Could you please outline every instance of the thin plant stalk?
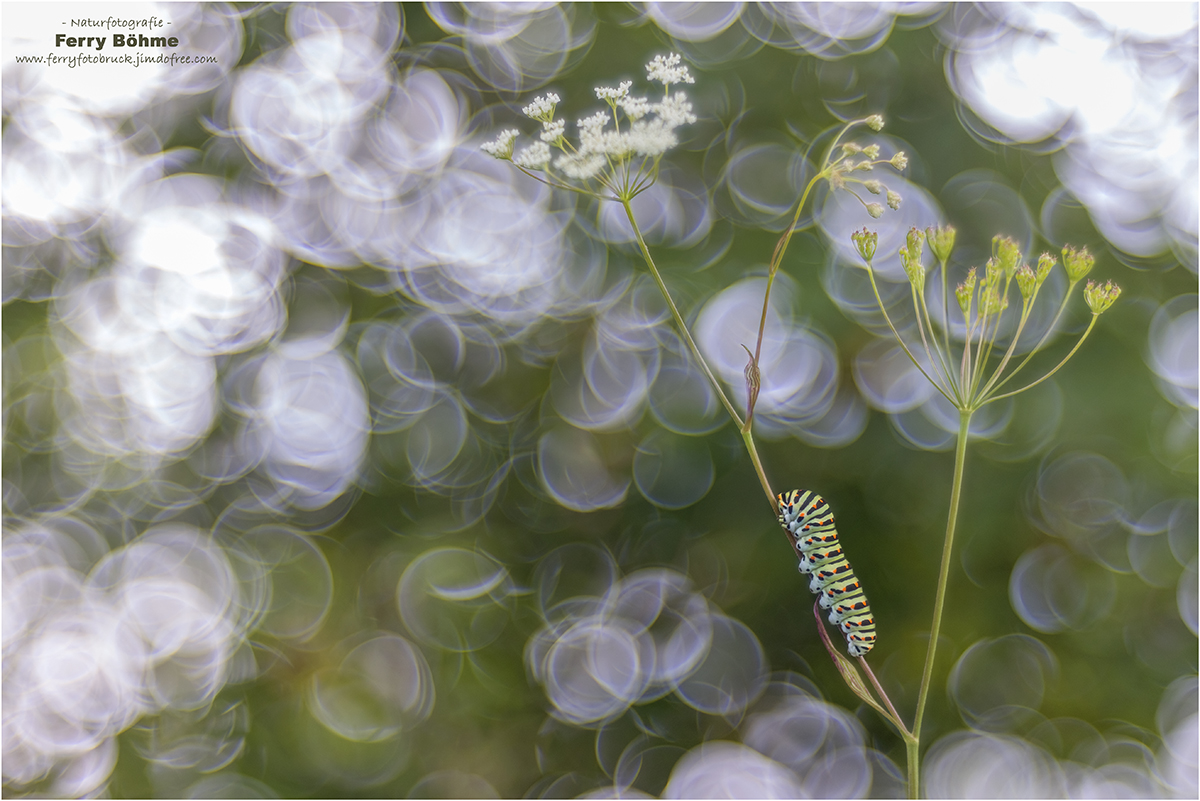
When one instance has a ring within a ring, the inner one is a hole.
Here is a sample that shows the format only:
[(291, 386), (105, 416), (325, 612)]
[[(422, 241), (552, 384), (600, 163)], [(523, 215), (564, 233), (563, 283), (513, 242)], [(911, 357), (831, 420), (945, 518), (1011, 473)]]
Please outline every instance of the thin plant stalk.
[(650, 272), (667, 304), (677, 326), (693, 354), (714, 388), (728, 413), (740, 429), (742, 425), (742, 420), (711, 370), (691, 335), (687, 326), (673, 300), (665, 283), (654, 262), (637, 223), (629, 201), (621, 200), (623, 207), (631, 224), (644, 259)]
[(916, 741), (907, 745), (909, 768), (909, 798), (917, 798), (919, 790), (919, 774), (918, 759), (922, 724), (931, 684), (946, 595), (959, 507), (962, 495), (962, 487), (970, 422), (973, 412), (961, 409), (950, 504), (936, 590), (933, 616), (912, 731)]
[[(667, 303), (676, 325), (717, 393), (730, 416), (740, 428), (744, 442), (763, 490), (774, 513), (778, 512), (777, 498), (767, 478), (749, 426), (745, 425), (717, 380), (691, 335), (683, 318), (674, 302), (645, 242), (628, 200), (621, 200), (648, 269)], [(905, 727), (894, 706), (871, 671), (864, 657), (859, 657), (859, 661), (867, 671), (877, 692), (891, 712), (890, 716), (868, 693), (861, 696), (895, 724), (906, 741), (913, 736)], [(823, 638), (828, 637), (821, 623), (820, 631)], [(752, 415), (752, 407), (745, 418), (750, 421)]]

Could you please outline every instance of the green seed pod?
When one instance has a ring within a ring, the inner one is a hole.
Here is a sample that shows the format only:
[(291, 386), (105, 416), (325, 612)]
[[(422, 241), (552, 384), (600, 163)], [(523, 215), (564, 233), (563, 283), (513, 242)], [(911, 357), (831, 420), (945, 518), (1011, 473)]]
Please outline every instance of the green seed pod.
[(934, 255), (941, 263), (948, 262), (955, 243), (956, 229), (951, 226), (932, 226), (926, 229), (927, 240)]
[(1070, 282), (1073, 284), (1085, 277), (1091, 270), (1094, 265), (1094, 259), (1085, 247), (1078, 251), (1067, 245), (1062, 251), (1064, 267), (1066, 268)]
[(977, 281), (976, 268), (971, 268), (965, 282), (959, 284), (956, 289), (956, 297), (965, 317), (968, 315)]
[(981, 310), (986, 314), (994, 314), (1002, 312), (1008, 307), (1008, 301), (1007, 294), (1001, 291), (1000, 287), (993, 285), (984, 292), (981, 297)]
[(993, 238), (993, 244), (999, 266), (1007, 277), (1011, 278), (1021, 262), (1022, 255), (1016, 242), (1011, 238), (998, 235)]
[(1089, 280), (1084, 291), (1085, 300), (1095, 316), (1109, 309), (1121, 293), (1121, 289), (1110, 280), (1102, 286)]
[(867, 262), (871, 262), (876, 250), (878, 239), (877, 233), (864, 228), (862, 231), (856, 232), (851, 235), (852, 240), (860, 256)]
[(906, 248), (900, 248), (898, 252), (904, 270), (910, 282), (919, 293), (923, 292), (925, 272), (920, 260), (920, 253), (919, 242), (917, 249), (917, 258), (912, 257), (912, 242), (910, 238), (910, 246)]
[(1027, 264), (1021, 266), (1016, 272), (1016, 279), (1022, 298), (1028, 300), (1032, 295), (1038, 284), (1037, 276), (1031, 268)]
[(1050, 254), (1045, 252), (1039, 257), (1036, 272), (1037, 283), (1040, 285), (1048, 276), (1053, 266), (1057, 263), (1057, 259)]
[(923, 248), (925, 240), (925, 234), (915, 227), (911, 227), (906, 237), (906, 241), (908, 252), (913, 261), (920, 263), (923, 257)]

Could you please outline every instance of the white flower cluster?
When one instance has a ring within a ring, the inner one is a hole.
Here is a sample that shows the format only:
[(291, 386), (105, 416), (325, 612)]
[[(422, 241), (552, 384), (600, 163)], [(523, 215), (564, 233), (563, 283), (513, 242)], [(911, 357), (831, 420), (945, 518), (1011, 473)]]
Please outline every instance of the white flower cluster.
[(482, 144), (481, 148), (484, 152), (497, 158), (506, 159), (512, 156), (514, 142), (519, 133), (517, 129), (509, 129), (501, 132), (495, 141)]
[(666, 88), (673, 84), (683, 83), (694, 84), (694, 80), (690, 75), (687, 66), (679, 66), (681, 59), (680, 54), (671, 54), (665, 57), (660, 55), (655, 57), (647, 66), (648, 80), (662, 82)]
[(529, 105), (522, 109), (523, 113), (531, 118), (545, 122), (551, 121), (557, 104), (560, 100), (559, 96), (554, 93), (548, 93), (547, 95), (538, 97)]
[[(579, 139), (577, 147), (565, 139), (566, 122), (553, 116), (560, 97), (552, 93), (535, 98), (523, 111), (528, 117), (542, 122), (541, 139), (512, 157), (516, 131), (504, 131), (495, 141), (481, 146), (484, 151), (498, 158), (509, 159), (524, 169), (550, 169), (553, 147), (562, 152), (553, 161), (553, 170), (565, 178), (576, 181), (596, 180), (619, 195), (634, 195), (648, 184), (644, 178), (653, 175), (659, 157), (679, 142), (674, 129), (697, 121), (685, 92), (665, 93), (660, 101), (652, 102), (649, 98), (630, 95), (632, 81), (622, 81), (615, 87), (595, 87), (596, 96), (610, 108), (578, 120)], [(646, 67), (648, 80), (661, 82), (667, 88), (674, 84), (695, 82), (677, 54), (657, 55)], [(635, 157), (641, 157), (641, 164), (630, 164)]]

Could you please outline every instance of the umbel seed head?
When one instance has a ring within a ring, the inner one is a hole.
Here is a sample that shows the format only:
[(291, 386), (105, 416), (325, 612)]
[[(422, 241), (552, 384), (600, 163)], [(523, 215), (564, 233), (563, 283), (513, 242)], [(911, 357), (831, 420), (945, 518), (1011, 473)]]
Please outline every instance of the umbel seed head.
[(926, 236), (933, 254), (941, 263), (948, 262), (955, 243), (956, 228), (948, 226), (932, 226), (926, 229)]
[(1121, 293), (1121, 289), (1110, 280), (1102, 286), (1090, 280), (1088, 280), (1084, 293), (1085, 300), (1094, 315), (1098, 315), (1109, 309)]
[(997, 235), (993, 240), (998, 265), (1007, 277), (1011, 278), (1019, 265), (1022, 255), (1016, 242), (1010, 237)]
[(922, 261), (923, 255), (923, 248), (925, 240), (925, 234), (913, 226), (907, 234), (906, 239), (907, 248), (910, 259), (918, 264)]
[(872, 262), (876, 250), (878, 239), (878, 234), (865, 228), (860, 231), (856, 232), (851, 235), (852, 240), (859, 254), (865, 261)]
[(1016, 270), (1016, 279), (1022, 298), (1028, 300), (1032, 295), (1038, 284), (1037, 277), (1033, 270), (1026, 263)]
[(1085, 246), (1078, 251), (1067, 245), (1062, 252), (1064, 266), (1068, 274), (1069, 280), (1073, 284), (1085, 277), (1091, 270), (1094, 264), (1094, 259)]
[(1037, 283), (1040, 284), (1045, 281), (1054, 265), (1057, 263), (1057, 259), (1049, 253), (1044, 253), (1039, 256), (1036, 272)]
[(977, 281), (977, 277), (976, 268), (972, 267), (969, 271), (966, 281), (958, 285), (956, 289), (956, 296), (964, 315), (968, 315), (970, 310), (971, 302)]

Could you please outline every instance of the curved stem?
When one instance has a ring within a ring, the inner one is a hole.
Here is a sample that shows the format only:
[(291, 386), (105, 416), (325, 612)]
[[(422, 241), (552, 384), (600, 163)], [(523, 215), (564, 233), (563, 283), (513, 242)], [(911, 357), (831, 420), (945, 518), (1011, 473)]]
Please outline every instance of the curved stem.
[(765, 474), (751, 431), (743, 430), (742, 436), (760, 482), (774, 513), (778, 514), (778, 503), (777, 496), (773, 491)]
[[(912, 732), (919, 740), (925, 710), (931, 684), (943, 612), (958, 512), (961, 499), (965, 460), (972, 410), (960, 410), (960, 421), (950, 504), (936, 593), (933, 617)], [(913, 767), (910, 763), (910, 776)]]
[(878, 305), (889, 328), (902, 348), (919, 371), (929, 382), (938, 391), (951, 403), (957, 406), (956, 402), (942, 387), (934, 378), (929, 375), (911, 352), (891, 321), (878, 289), (871, 264), (867, 261), (867, 268), (869, 277)]
[(1040, 378), (1019, 389), (987, 398), (979, 405), (1004, 398), (1010, 397), (1025, 391), (1048, 379), (1064, 366), (1067, 361), (1077, 352), (1095, 325), (1098, 315), (1094, 314), (1086, 330), (1069, 353), (1051, 370)]
[(740, 429), (743, 421), (726, 395), (718, 380), (712, 372), (692, 337), (686, 324), (675, 304), (656, 266), (640, 231), (628, 200), (621, 200), (622, 204), (632, 227), (643, 256), (651, 274), (666, 301), (675, 322), (696, 359), (718, 394), (729, 415)]
[[(760, 325), (753, 358), (753, 363), (758, 366), (769, 305), (769, 299), (773, 282), (781, 264), (791, 238), (795, 232), (808, 196), (819, 180), (827, 175), (824, 169), (811, 179), (801, 196), (792, 222), (777, 245), (770, 265), (760, 321)], [(748, 413), (747, 426), (750, 418)]]
[(1018, 374), (1041, 349), (1049, 338), (1056, 330), (1075, 286), (1078, 281), (1069, 284), (1054, 318), (1035, 346), (1028, 352), (1023, 360), (1014, 368), (1012, 372), (997, 383), (991, 390), (993, 392), (998, 390)]
[(902, 736), (907, 742), (913, 738), (913, 734), (903, 725), (903, 720), (895, 708), (870, 667), (865, 656), (858, 657), (860, 664), (868, 676), (879, 697), (883, 700), (891, 714)]
[[(923, 290), (919, 292), (915, 285), (910, 285), (918, 329), (931, 367), (943, 381), (946, 387), (954, 394), (956, 399), (955, 405), (960, 406), (960, 391), (953, 378), (953, 373), (949, 366), (947, 356), (943, 354), (930, 318)], [(925, 332), (925, 328), (929, 329), (928, 340)], [(938, 355), (937, 361), (933, 355), (934, 351)], [(929, 347), (932, 340), (933, 348)]]

